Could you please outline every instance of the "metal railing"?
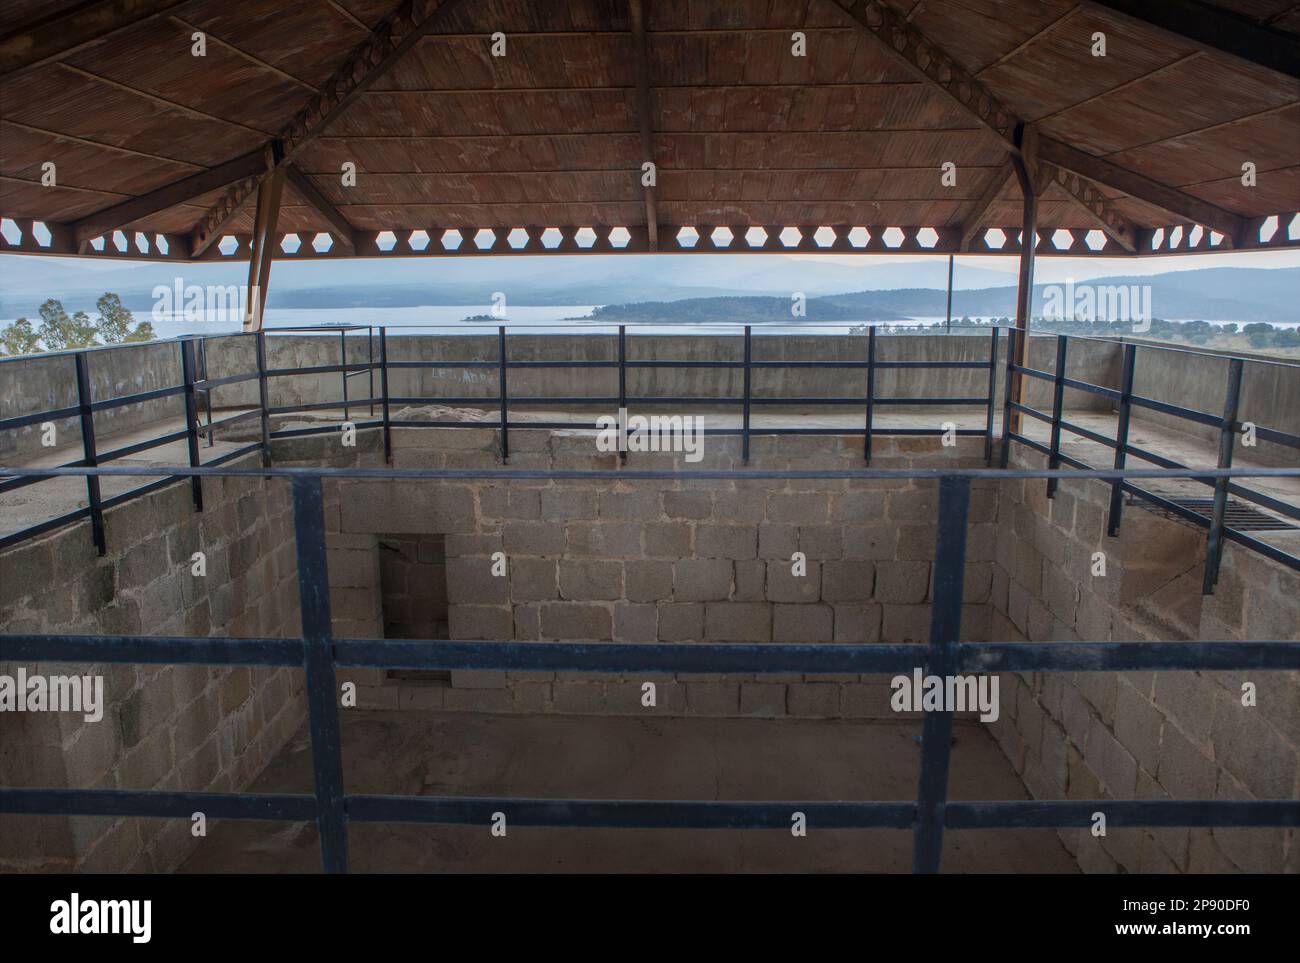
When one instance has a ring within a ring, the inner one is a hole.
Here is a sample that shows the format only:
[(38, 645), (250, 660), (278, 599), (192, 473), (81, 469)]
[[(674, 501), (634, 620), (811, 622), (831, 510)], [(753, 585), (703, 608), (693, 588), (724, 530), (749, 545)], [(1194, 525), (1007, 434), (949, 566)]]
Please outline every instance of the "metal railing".
[[(609, 360), (536, 360), (510, 359), (508, 326), (499, 325), (490, 333), (456, 328), (470, 338), (496, 337), (496, 358), (391, 360), (387, 328), (375, 324), (270, 328), (260, 332), (178, 338), (181, 384), (105, 400), (93, 399), (86, 350), (63, 354), (75, 363), (78, 405), (0, 420), (0, 432), (62, 418), (80, 417), (83, 456), (64, 467), (93, 467), (185, 438), (191, 467), (221, 465), (258, 450), (269, 466), (271, 439), (338, 432), (339, 424), (271, 430), (270, 417), (316, 410), (342, 409), (347, 422), (353, 405), (368, 406), (370, 418), (350, 422), (356, 429), (381, 429), (386, 462), (391, 462), (393, 428), (484, 428), (485, 422), (448, 419), (392, 419), (392, 406), (432, 404), (496, 407), (502, 462), (509, 462), (511, 429), (592, 429), (593, 420), (517, 421), (510, 418), (511, 406), (710, 406), (740, 409), (740, 427), (704, 427), (704, 434), (742, 437), (742, 459), (748, 464), (751, 437), (766, 435), (837, 435), (863, 438), (864, 463), (871, 464), (874, 436), (982, 436), (985, 464), (992, 465), (1001, 328), (989, 328), (987, 357), (979, 360), (879, 360), (876, 328), (867, 329), (865, 360), (754, 360), (752, 327), (741, 325), (742, 360), (678, 360), (629, 358), (626, 324), (604, 333), (583, 325), (589, 335), (617, 338), (617, 356)], [(1129, 455), (1163, 468), (1186, 469), (1185, 465), (1128, 442), (1132, 408), (1137, 407), (1220, 428), (1219, 467), (1231, 467), (1235, 435), (1244, 428), (1237, 417), (1244, 361), (1230, 357), (1226, 412), (1222, 417), (1132, 393), (1137, 350), (1180, 351), (1184, 349), (1124, 343), (1123, 385), (1119, 390), (1066, 377), (1069, 342), (1107, 340), (1058, 334), (1056, 370), (1050, 373), (1017, 363), (1018, 330), (1008, 328), (1000, 464), (1006, 468), (1012, 442), (1048, 455), (1050, 467), (1094, 468), (1060, 450), (1062, 430), (1114, 449), (1114, 468), (1123, 468)], [(1226, 481), (1214, 485), (1214, 509), (1209, 518), (1157, 493), (1120, 481), (1113, 482), (1108, 534), (1118, 534), (1124, 493), (1143, 499), (1209, 530), (1204, 589), (1209, 593), (1217, 579), (1223, 539), (1232, 540), (1292, 568), (1300, 568), (1300, 558), (1227, 524), (1224, 517), (1229, 493), (1292, 519), (1300, 519), (1300, 506)], [(94, 418), (96, 412), (174, 396), (185, 397), (186, 428), (105, 452), (97, 451)], [(751, 380), (755, 370), (827, 369), (865, 372), (866, 390), (862, 397), (755, 397)], [(627, 372), (650, 369), (699, 369), (743, 372), (741, 396), (635, 396), (627, 394)], [(877, 391), (878, 371), (987, 370), (987, 391), (978, 397), (882, 396)], [(542, 369), (617, 370), (618, 395), (520, 396), (509, 393), (509, 371)], [(392, 371), (483, 370), (496, 372), (496, 396), (393, 395), (389, 388)], [(97, 478), (87, 477), (87, 506), (0, 537), (0, 549), (83, 518), (90, 518), (97, 550), (104, 554), (103, 511), (176, 480), (174, 475), (104, 500)], [(267, 366), (267, 336), (283, 333), (339, 335), (340, 363), (283, 368)], [(983, 428), (879, 427), (874, 421), (878, 406), (984, 407)], [(754, 426), (753, 408), (766, 406), (829, 406), (861, 408), (862, 427)], [(1118, 436), (1113, 439), (1063, 418), (1063, 400), (1066, 387), (1110, 399), (1118, 409)], [(269, 385), (272, 379), (340, 374), (343, 399), (271, 406)], [(253, 338), (257, 370), (208, 379), (206, 342), (220, 338)], [(218, 431), (255, 418), (260, 419), (261, 439), (203, 462), (198, 439), (206, 436), (210, 447)], [(211, 399), (214, 389), (257, 379), (260, 397), (257, 407), (213, 420)], [(1054, 384), (1053, 409), (1049, 414), (1014, 400), (1021, 378), (1043, 379)], [(1050, 443), (1045, 445), (1011, 429), (1014, 417), (1021, 414), (1050, 424)], [(1254, 425), (1258, 440), (1300, 449), (1300, 436)], [(367, 357), (362, 361), (348, 362), (348, 333), (366, 331)], [(348, 378), (368, 375), (368, 398), (349, 398)], [(35, 483), (40, 479), (0, 477), (0, 493)], [(202, 479), (191, 478), (195, 505), (202, 507)], [(208, 423), (199, 422), (199, 396), (203, 396)], [(0, 359), (2, 365), (24, 359)]]
[[(1067, 377), (1068, 351), (1072, 336), (1056, 335), (1055, 371), (1049, 372), (1016, 363), (1017, 332), (1012, 328), (1006, 364), (1005, 395), (1000, 465), (1007, 468), (1013, 441), (1046, 456), (1051, 470), (1066, 465), (1083, 471), (1096, 468), (1061, 451), (1062, 430), (1114, 450), (1113, 469), (1125, 469), (1129, 455), (1160, 468), (1187, 472), (1186, 479), (1212, 487), (1214, 494), (1212, 511), (1207, 517), (1170, 498), (1116, 476), (1112, 481), (1106, 532), (1113, 537), (1118, 534), (1122, 520), (1123, 495), (1127, 493), (1208, 530), (1207, 556), (1203, 579), (1203, 594), (1211, 594), (1218, 580), (1224, 539), (1233, 541), (1293, 569), (1300, 570), (1300, 557), (1226, 524), (1227, 495), (1231, 494), (1292, 519), (1300, 520), (1300, 506), (1232, 482), (1230, 476), (1196, 472), (1181, 463), (1129, 442), (1132, 408), (1138, 407), (1218, 429), (1218, 469), (1232, 468), (1236, 437), (1248, 427), (1238, 419), (1245, 359), (1229, 356), (1223, 413), (1217, 415), (1139, 395), (1133, 391), (1137, 353), (1152, 346), (1124, 343), (1121, 386), (1118, 390)], [(1110, 437), (1063, 418), (1064, 391), (1068, 388), (1104, 397), (1116, 404), (1118, 415), (1116, 437)], [(1053, 383), (1053, 402), (1050, 414), (1016, 401), (1018, 380), (1025, 376)], [(1255, 439), (1300, 451), (1300, 436), (1252, 423)], [(1017, 414), (1030, 417), (1050, 425), (1050, 440), (1046, 446), (1016, 431)], [(1047, 498), (1056, 494), (1056, 479), (1047, 479)], [(1286, 365), (1295, 368), (1300, 377), (1300, 366)], [(1154, 350), (1183, 350), (1158, 347)]]
[[(499, 812), (513, 825), (617, 828), (786, 829), (798, 811), (812, 828), (909, 828), (913, 834), (913, 872), (939, 871), (945, 830), (1086, 827), (1102, 812), (1109, 826), (1300, 827), (1300, 800), (1056, 800), (949, 802), (948, 791), (954, 714), (951, 708), (924, 713), (918, 796), (908, 801), (670, 801), (504, 798), (351, 794), (345, 788), (335, 668), (470, 669), (605, 673), (665, 672), (909, 674), (919, 667), (928, 675), (950, 676), (960, 673), (1236, 670), (1293, 671), (1300, 668), (1300, 641), (960, 643), (970, 485), (977, 478), (1094, 479), (1125, 482), (1133, 478), (1190, 478), (1189, 472), (1160, 470), (1084, 471), (1060, 470), (651, 471), (413, 470), (367, 469), (176, 468), (178, 476), (237, 475), (288, 479), (292, 486), (302, 638), (207, 638), (14, 634), (0, 635), (0, 661), (299, 667), (304, 671), (314, 776), (314, 794), (218, 793), (172, 791), (0, 787), (0, 815), (88, 815), (188, 819), (197, 811), (208, 817), (317, 823), (324, 871), (347, 872), (349, 822), (490, 824)], [(433, 484), (454, 479), (518, 479), (661, 480), (734, 479), (739, 474), (754, 479), (928, 479), (940, 489), (929, 644), (724, 644), (423, 641), (333, 638), (321, 479), (395, 478)], [(140, 475), (144, 468), (13, 469), (23, 477)], [(1300, 469), (1206, 471), (1215, 481), (1243, 475), (1300, 478)]]

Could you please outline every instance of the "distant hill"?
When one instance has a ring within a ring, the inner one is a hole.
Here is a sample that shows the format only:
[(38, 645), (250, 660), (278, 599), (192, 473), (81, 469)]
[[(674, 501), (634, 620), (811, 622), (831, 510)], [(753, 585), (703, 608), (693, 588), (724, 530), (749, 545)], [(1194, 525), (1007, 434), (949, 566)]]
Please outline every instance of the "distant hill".
[[(1300, 268), (1274, 269), (1215, 268), (1142, 277), (1120, 276), (1101, 278), (1088, 282), (1092, 287), (1150, 285), (1152, 315), (1159, 318), (1300, 323)], [(719, 297), (606, 305), (592, 314), (606, 323), (617, 321), (670, 323), (730, 320), (738, 322), (790, 322), (792, 301), (787, 297)], [(926, 288), (862, 291), (807, 299), (806, 320), (811, 322), (878, 321), (944, 316), (947, 309), (946, 290)], [(1015, 316), (1016, 292), (1014, 285), (953, 292), (953, 317)], [(1033, 315), (1045, 314), (1047, 285), (1035, 285)]]

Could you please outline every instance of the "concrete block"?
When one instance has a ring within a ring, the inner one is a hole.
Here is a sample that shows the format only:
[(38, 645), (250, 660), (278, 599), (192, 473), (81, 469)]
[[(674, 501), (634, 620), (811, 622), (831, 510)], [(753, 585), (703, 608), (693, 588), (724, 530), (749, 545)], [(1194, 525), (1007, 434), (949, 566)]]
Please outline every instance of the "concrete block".
[(631, 642), (650, 642), (657, 641), (657, 605), (644, 603), (617, 602), (614, 606), (614, 626), (613, 637), (614, 641)]
[(510, 587), (510, 597), (513, 602), (538, 601), (547, 601), (557, 599), (559, 590), (557, 577), (558, 565), (556, 560), (552, 559), (528, 557), (518, 557), (509, 561), (508, 568)]
[(645, 524), (644, 529), (645, 556), (678, 559), (688, 557), (692, 552), (692, 531), (688, 524), (679, 522)]
[(768, 563), (760, 559), (748, 559), (733, 562), (734, 574), (731, 601), (762, 601), (766, 599), (766, 571)]
[(814, 525), (823, 524), (828, 521), (829, 495), (822, 493), (791, 493), (768, 495), (767, 516), (771, 522), (801, 525)]
[(467, 603), (504, 605), (509, 599), (509, 582), (507, 577), (492, 575), (493, 562), (489, 557), (455, 557), (447, 560), (445, 568), (448, 603), (452, 605)]
[(881, 640), (882, 606), (875, 604), (866, 604), (854, 605), (838, 604), (833, 607), (834, 615), (833, 642), (862, 643), (877, 642)]
[(826, 642), (833, 641), (833, 609), (826, 605), (778, 604), (773, 606), (772, 639), (776, 642)]
[(758, 526), (758, 554), (761, 559), (779, 559), (789, 561), (798, 548), (798, 526), (786, 524), (763, 523)]
[(706, 605), (705, 618), (705, 641), (733, 641), (754, 643), (771, 641), (771, 615), (769, 605), (760, 603), (720, 602), (710, 602)]
[(704, 604), (662, 603), (658, 605), (658, 630), (660, 641), (701, 641), (704, 636)]
[(540, 492), (540, 514), (543, 519), (558, 520), (570, 520), (591, 519), (597, 517), (596, 493), (594, 489), (564, 487), (545, 489)]
[(623, 597), (622, 577), (624, 568), (621, 563), (613, 561), (564, 559), (559, 562), (559, 584), (561, 597), (567, 600), (583, 601), (600, 600), (615, 600)]
[(624, 590), (627, 600), (635, 602), (656, 602), (671, 600), (673, 592), (673, 566), (669, 561), (646, 560), (629, 560), (623, 563), (624, 571)]
[(673, 519), (708, 519), (712, 513), (712, 493), (708, 491), (667, 491), (663, 493), (664, 514)]
[(639, 488), (627, 490), (616, 489), (600, 491), (598, 497), (598, 511), (601, 518), (636, 520), (642, 522), (657, 520), (661, 518), (660, 493), (655, 490)]
[(541, 626), (543, 635), (548, 638), (570, 641), (609, 641), (612, 636), (612, 623), (609, 608), (598, 604), (577, 602), (542, 603), (541, 610)]
[(766, 582), (766, 598), (774, 602), (805, 603), (818, 601), (821, 596), (822, 566), (814, 561), (808, 561), (805, 575), (794, 575), (792, 562), (772, 560), (767, 563)]
[(925, 643), (929, 641), (930, 609), (929, 605), (906, 605), (888, 604), (883, 606), (881, 640), (885, 642), (906, 642)]
[(885, 563), (855, 561), (828, 561), (822, 567), (822, 581), (821, 594), (823, 599), (829, 602), (864, 602), (872, 600), (876, 568)]
[(643, 554), (641, 546), (641, 526), (632, 522), (593, 521), (568, 523), (565, 527), (569, 554), (607, 557), (639, 557)]
[(724, 600), (730, 597), (732, 586), (732, 563), (724, 559), (683, 559), (673, 563), (674, 579), (674, 601), (707, 601)]
[(739, 525), (698, 524), (695, 528), (695, 553), (700, 558), (753, 559), (757, 554), (757, 532), (755, 526)]
[[(561, 527), (551, 522), (509, 521), (502, 525), (502, 542), (505, 552), (510, 556), (524, 555), (539, 556), (557, 556), (565, 553), (565, 533)], [(448, 552), (450, 556), (453, 546), (449, 541)]]
[(840, 684), (828, 683), (803, 683), (793, 684), (788, 687), (787, 699), (788, 715), (800, 717), (831, 718), (839, 717), (840, 712)]
[(876, 563), (874, 597), (876, 601), (889, 605), (911, 605), (923, 602), (929, 596), (930, 564), (922, 561), (896, 561), (887, 560)]
[(1137, 772), (1137, 763), (1133, 756), (1100, 721), (1094, 718), (1089, 731), (1087, 750), (1087, 761), (1089, 766), (1097, 775), (1106, 791), (1117, 799), (1133, 799), (1135, 795)]
[(740, 714), (744, 716), (777, 717), (786, 715), (786, 694), (787, 688), (785, 684), (756, 682), (757, 683), (742, 683), (740, 687)]
[(688, 715), (703, 716), (736, 716), (739, 712), (740, 684), (733, 682), (691, 682), (686, 685), (686, 711)]
[(1164, 719), (1144, 694), (1137, 689), (1121, 675), (1118, 679), (1114, 729), (1116, 737), (1148, 772), (1153, 774), (1157, 771), (1161, 732)]
[(448, 627), (450, 637), (458, 639), (473, 639), (506, 640), (511, 639), (514, 625), (512, 609), (508, 606), (470, 605), (450, 605), (448, 616)]

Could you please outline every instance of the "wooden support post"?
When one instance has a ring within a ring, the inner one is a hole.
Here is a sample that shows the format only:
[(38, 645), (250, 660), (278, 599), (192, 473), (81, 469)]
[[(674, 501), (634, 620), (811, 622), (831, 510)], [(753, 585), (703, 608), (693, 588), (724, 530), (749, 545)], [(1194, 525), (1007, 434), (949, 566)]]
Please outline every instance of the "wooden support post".
[[(1023, 367), (1027, 363), (1030, 319), (1033, 303), (1033, 283), (1035, 258), (1038, 200), (1032, 159), (1019, 152), (1011, 157), (1023, 197), (1021, 245), (1018, 280), (1015, 351), (1015, 363)], [(1012, 399), (1015, 404), (1024, 404), (1024, 376), (1017, 372), (1012, 375)], [(1021, 413), (1013, 408), (1009, 413), (1011, 432), (1020, 433)], [(1020, 126), (1016, 132), (1017, 141), (1025, 148), (1025, 126)]]
[(263, 319), (272, 262), (277, 237), (276, 226), (285, 177), (283, 167), (269, 175), (258, 190), (257, 205), (250, 258), (247, 301), (244, 327), (246, 331), (260, 331), (263, 326)]

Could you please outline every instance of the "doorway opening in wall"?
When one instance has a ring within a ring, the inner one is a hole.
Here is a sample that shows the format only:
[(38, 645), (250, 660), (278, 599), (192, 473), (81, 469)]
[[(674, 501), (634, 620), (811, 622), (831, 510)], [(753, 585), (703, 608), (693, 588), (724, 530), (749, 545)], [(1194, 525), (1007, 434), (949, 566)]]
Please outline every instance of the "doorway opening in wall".
[[(448, 639), (448, 598), (446, 576), (445, 539), (441, 534), (379, 535), (378, 543), (383, 634), (386, 639)], [(450, 686), (450, 671), (424, 670), (389, 670), (388, 678)]]

